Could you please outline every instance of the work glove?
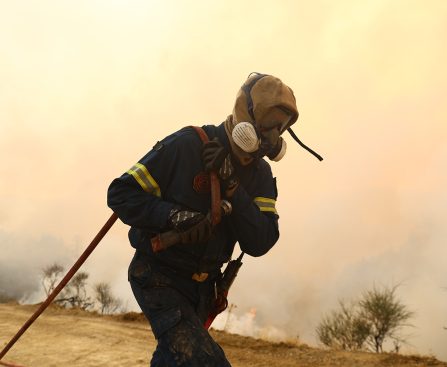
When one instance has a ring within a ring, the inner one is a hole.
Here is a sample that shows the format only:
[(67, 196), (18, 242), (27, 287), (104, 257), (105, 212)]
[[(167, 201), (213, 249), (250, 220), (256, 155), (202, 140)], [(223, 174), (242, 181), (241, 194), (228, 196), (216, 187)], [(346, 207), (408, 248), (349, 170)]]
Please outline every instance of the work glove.
[(231, 156), (224, 146), (220, 143), (219, 139), (216, 137), (203, 145), (202, 152), (202, 157), (205, 169), (206, 172), (215, 171), (220, 179), (222, 184), (222, 190), (230, 197), (239, 184), (239, 180), (235, 174), (235, 170), (231, 160)]
[(179, 233), (182, 244), (205, 243), (210, 238), (212, 227), (210, 220), (205, 216), (202, 213), (185, 209), (175, 208), (172, 209), (168, 218), (168, 225)]

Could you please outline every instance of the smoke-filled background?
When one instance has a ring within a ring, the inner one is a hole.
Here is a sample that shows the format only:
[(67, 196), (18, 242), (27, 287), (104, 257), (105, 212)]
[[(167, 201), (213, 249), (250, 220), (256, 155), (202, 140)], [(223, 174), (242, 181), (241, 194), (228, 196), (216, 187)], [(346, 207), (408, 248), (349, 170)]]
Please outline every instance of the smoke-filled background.
[[(415, 314), (408, 351), (434, 354), (447, 361), (447, 290), (446, 241), (447, 193), (446, 98), (447, 76), (447, 2), (443, 0), (299, 1), (126, 1), (122, 0), (62, 1), (0, 1), (0, 292), (29, 303), (42, 300), (39, 269), (56, 261), (68, 266), (76, 259), (112, 212), (106, 207), (106, 191), (109, 183), (135, 163), (158, 139), (188, 124), (220, 123), (231, 111), (236, 92), (251, 71), (275, 74), (294, 89), (301, 117), (294, 128), (302, 140), (326, 158), (321, 164), (287, 137), (289, 150), (284, 160), (271, 166), (278, 179), (281, 238), (275, 248), (263, 258), (246, 259), (229, 301), (237, 305), (229, 321), (250, 327), (316, 344), (314, 329), (323, 315), (335, 307), (339, 299), (352, 299), (373, 286), (401, 284), (397, 295)], [(110, 281), (116, 294), (128, 301), (128, 309), (137, 309), (127, 283), (126, 270), (133, 252), (127, 241), (125, 224), (117, 223), (83, 267), (94, 281)]]

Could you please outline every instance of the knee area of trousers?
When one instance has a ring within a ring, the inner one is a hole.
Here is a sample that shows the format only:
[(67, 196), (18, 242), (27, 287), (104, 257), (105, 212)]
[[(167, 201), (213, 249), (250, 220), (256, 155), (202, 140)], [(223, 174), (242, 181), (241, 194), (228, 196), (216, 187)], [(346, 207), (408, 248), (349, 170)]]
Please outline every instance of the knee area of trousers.
[(184, 328), (182, 324), (188, 323), (181, 323), (172, 329), (158, 340), (165, 351), (165, 355), (172, 361), (172, 365), (176, 365), (184, 367), (195, 366), (208, 367), (226, 367), (230, 366), (223, 351), (220, 347), (211, 337), (203, 327), (199, 328), (191, 327), (191, 324)]

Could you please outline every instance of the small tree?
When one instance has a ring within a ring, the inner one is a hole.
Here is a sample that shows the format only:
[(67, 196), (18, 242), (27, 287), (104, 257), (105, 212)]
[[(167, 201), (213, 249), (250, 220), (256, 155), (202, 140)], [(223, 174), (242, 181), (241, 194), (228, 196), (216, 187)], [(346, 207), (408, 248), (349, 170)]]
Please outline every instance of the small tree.
[(405, 343), (405, 338), (399, 334), (400, 330), (405, 326), (410, 326), (406, 322), (412, 317), (413, 313), (397, 299), (395, 294), (397, 287), (380, 289), (375, 288), (370, 291), (365, 292), (360, 300), (356, 303), (347, 304), (340, 301), (340, 310), (334, 311), (328, 316), (324, 317), (316, 329), (317, 336), (321, 343), (329, 347), (347, 350), (366, 349), (371, 349), (378, 353), (383, 351), (383, 343), (389, 338), (394, 344), (394, 351), (398, 352), (402, 343)]
[(47, 298), (55, 288), (57, 283), (60, 279), (64, 271), (64, 267), (57, 263), (52, 264), (43, 268), (41, 274), (42, 277), (41, 282)]
[(85, 272), (78, 272), (67, 285), (60, 298), (56, 299), (56, 302), (66, 307), (77, 307), (81, 309), (86, 310), (95, 304), (87, 294), (86, 285), (87, 287), (87, 281), (89, 274)]
[(370, 329), (370, 333), (366, 342), (378, 353), (383, 351), (383, 343), (388, 338), (392, 340), (400, 346), (400, 343), (406, 341), (399, 335), (399, 331), (405, 326), (410, 326), (406, 322), (413, 316), (413, 312), (409, 311), (407, 307), (398, 300), (396, 296), (396, 292), (397, 286), (389, 288), (386, 287), (381, 290), (374, 288), (373, 290), (365, 292), (359, 303), (361, 310), (361, 315), (368, 323)]
[(121, 307), (122, 303), (120, 299), (113, 296), (110, 285), (104, 282), (100, 282), (102, 283), (97, 283), (94, 287), (95, 296), (95, 300), (99, 303), (101, 314), (110, 314), (115, 312)]
[(89, 296), (88, 298), (86, 287), (89, 274), (85, 272), (78, 272), (73, 278), (68, 285), (69, 289), (71, 289), (72, 293), (72, 299), (73, 297), (72, 306), (74, 307), (78, 307), (85, 310), (90, 307), (94, 304)]
[(349, 350), (359, 350), (363, 348), (370, 331), (369, 326), (361, 316), (357, 305), (353, 303), (349, 304), (349, 305), (342, 301), (340, 301), (340, 311), (334, 311), (323, 319), (317, 327), (316, 332), (320, 342), (329, 347), (338, 349)]

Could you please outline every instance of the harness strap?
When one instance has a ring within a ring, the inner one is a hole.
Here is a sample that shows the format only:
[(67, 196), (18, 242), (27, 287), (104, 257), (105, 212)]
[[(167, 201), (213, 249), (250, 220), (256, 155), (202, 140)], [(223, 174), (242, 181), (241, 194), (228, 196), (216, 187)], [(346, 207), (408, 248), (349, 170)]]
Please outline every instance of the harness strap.
[[(221, 201), (220, 184), (219, 179), (216, 172), (212, 171), (210, 174), (211, 196), (211, 222), (213, 226), (219, 224), (221, 220)], [(195, 126), (191, 126), (197, 133), (204, 144), (210, 141), (205, 131), (201, 127)]]

